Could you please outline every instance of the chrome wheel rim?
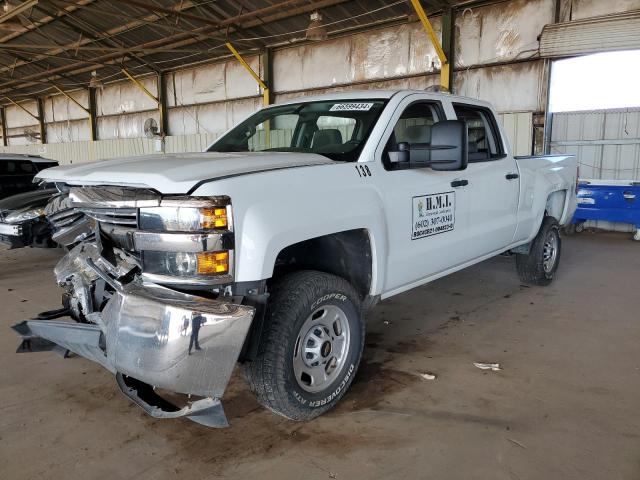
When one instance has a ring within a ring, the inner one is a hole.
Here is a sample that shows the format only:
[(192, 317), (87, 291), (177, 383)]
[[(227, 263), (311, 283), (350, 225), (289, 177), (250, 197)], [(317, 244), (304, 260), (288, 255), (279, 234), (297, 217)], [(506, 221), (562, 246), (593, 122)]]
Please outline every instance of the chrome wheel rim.
[(543, 247), (543, 267), (546, 274), (550, 273), (553, 269), (555, 265), (557, 259), (558, 251), (558, 245), (559, 245), (557, 233), (553, 230), (550, 230), (547, 234)]
[(350, 335), (349, 323), (345, 312), (339, 307), (332, 305), (325, 305), (313, 311), (304, 322), (298, 334), (295, 345), (293, 357), (293, 368), (297, 383), (304, 390), (311, 393), (322, 391), (338, 377), (343, 368), (349, 353)]

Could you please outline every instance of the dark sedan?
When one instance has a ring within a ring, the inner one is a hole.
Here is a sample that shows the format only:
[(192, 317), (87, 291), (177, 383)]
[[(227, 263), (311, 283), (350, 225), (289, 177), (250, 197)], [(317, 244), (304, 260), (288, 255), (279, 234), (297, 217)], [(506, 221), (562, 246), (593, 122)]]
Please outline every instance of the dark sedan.
[(0, 199), (15, 195), (19, 193), (31, 191), (36, 189), (37, 185), (33, 183), (34, 176), (39, 172), (47, 168), (58, 166), (58, 162), (37, 156), (17, 154), (0, 154)]

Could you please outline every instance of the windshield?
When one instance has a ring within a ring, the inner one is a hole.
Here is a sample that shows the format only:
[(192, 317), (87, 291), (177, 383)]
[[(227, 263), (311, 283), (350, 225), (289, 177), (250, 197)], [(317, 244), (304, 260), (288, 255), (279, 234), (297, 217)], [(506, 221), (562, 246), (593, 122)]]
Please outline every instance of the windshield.
[(260, 111), (243, 122), (213, 144), (208, 150), (212, 152), (257, 152), (262, 151), (316, 153), (338, 161), (356, 161), (374, 125), (386, 103), (384, 100), (337, 100), (333, 101), (305, 102), (273, 107)]

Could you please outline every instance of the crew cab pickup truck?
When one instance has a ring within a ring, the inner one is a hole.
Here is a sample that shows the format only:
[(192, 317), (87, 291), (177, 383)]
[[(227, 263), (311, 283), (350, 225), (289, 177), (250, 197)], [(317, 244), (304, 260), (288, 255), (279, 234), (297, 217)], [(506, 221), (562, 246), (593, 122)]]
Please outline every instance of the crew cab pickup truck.
[[(312, 97), (264, 108), (224, 134), (203, 153), (135, 157), (47, 169), (38, 178), (56, 184), (75, 210), (96, 220), (95, 234), (75, 247), (54, 268), (58, 284), (64, 288), (63, 308), (13, 326), (23, 339), (22, 351), (63, 349), (98, 362), (114, 374), (121, 391), (155, 418), (184, 417), (215, 428), (228, 424), (220, 401), (235, 365), (240, 361), (252, 391), (265, 407), (292, 420), (309, 420), (335, 406), (355, 378), (364, 343), (364, 314), (379, 301), (505, 252), (513, 252), (521, 281), (544, 286), (554, 279), (561, 252), (559, 228), (571, 219), (576, 204), (577, 162), (570, 156), (513, 157), (491, 105), (464, 97), (418, 91), (365, 91)], [(184, 401), (167, 400), (167, 391), (184, 395)]]

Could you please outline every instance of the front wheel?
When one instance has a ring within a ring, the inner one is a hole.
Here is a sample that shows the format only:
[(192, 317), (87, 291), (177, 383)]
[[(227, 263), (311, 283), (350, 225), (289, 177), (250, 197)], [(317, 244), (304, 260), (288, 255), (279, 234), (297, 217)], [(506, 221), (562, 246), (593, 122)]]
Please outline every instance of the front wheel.
[(362, 354), (364, 338), (364, 323), (361, 316), (359, 296), (351, 285), (340, 277), (317, 271), (301, 271), (286, 276), (273, 286), (266, 313), (264, 329), (259, 344), (257, 357), (245, 366), (245, 373), (250, 387), (262, 405), (279, 414), (290, 419), (300, 421), (310, 420), (332, 408), (342, 397), (354, 379)]
[(549, 285), (553, 279), (559, 264), (561, 249), (561, 241), (558, 222), (552, 217), (545, 217), (538, 233), (532, 243), (529, 254), (516, 254), (516, 261), (517, 269), (521, 281), (528, 284), (544, 286)]

